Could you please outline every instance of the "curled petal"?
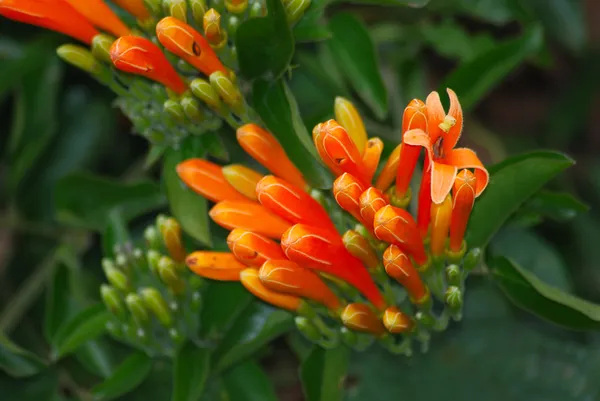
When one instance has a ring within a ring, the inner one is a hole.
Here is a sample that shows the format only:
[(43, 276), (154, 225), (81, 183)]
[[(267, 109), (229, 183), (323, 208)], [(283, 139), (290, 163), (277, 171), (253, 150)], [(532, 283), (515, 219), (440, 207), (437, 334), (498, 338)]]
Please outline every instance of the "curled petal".
[(372, 229), (375, 215), (378, 210), (389, 204), (384, 194), (379, 190), (373, 187), (370, 187), (362, 193), (359, 199), (360, 209), (360, 213), (361, 217), (367, 228)]
[(227, 243), (229, 248), (237, 259), (248, 266), (259, 268), (265, 262), (272, 259), (285, 259), (285, 255), (282, 250), (279, 244), (272, 240), (262, 235), (253, 232), (238, 228), (231, 231), (227, 239)]
[(458, 174), (455, 181), (453, 189), (453, 203), (450, 230), (450, 250), (453, 252), (458, 252), (462, 249), (462, 244), (468, 221), (470, 215), (473, 207), (475, 198), (476, 178), (472, 172), (466, 169), (462, 169)]
[(360, 196), (365, 191), (365, 187), (355, 177), (348, 173), (343, 173), (333, 182), (333, 193), (336, 201), (340, 207), (354, 216), (358, 220), (362, 220), (360, 213)]
[(452, 150), (447, 156), (445, 162), (459, 169), (474, 169), (476, 181), (475, 196), (478, 198), (488, 185), (489, 179), (489, 173), (474, 151), (468, 148), (458, 148)]
[(232, 253), (223, 252), (197, 251), (190, 254), (186, 259), (186, 263), (190, 270), (199, 275), (210, 279), (222, 281), (240, 281), (240, 273), (248, 267), (237, 260)]
[(451, 190), (457, 174), (457, 167), (453, 165), (440, 163), (433, 160), (431, 174), (431, 199), (433, 203), (438, 204), (442, 203)]
[(427, 263), (427, 257), (422, 239), (417, 226), (412, 217), (406, 210), (388, 205), (376, 211), (374, 219), (374, 230), (375, 236), (379, 239), (396, 245), (405, 252), (412, 256), (419, 265), (423, 265)]
[(449, 230), (452, 213), (452, 200), (450, 195), (447, 195), (444, 201), (439, 204), (433, 204), (431, 208), (431, 222), (430, 245), (431, 254), (438, 256), (444, 252)]
[(372, 269), (376, 268), (379, 264), (379, 259), (376, 253), (369, 243), (367, 239), (354, 230), (349, 230), (341, 237), (346, 248), (350, 253), (361, 261), (367, 268)]
[(93, 25), (118, 37), (128, 35), (131, 33), (129, 28), (124, 24), (103, 0), (87, 0), (83, 1), (79, 0), (66, 0), (69, 4), (89, 20)]
[(284, 259), (272, 260), (265, 262), (259, 270), (259, 278), (264, 286), (274, 291), (299, 297), (309, 299), (322, 304), (333, 311), (338, 310), (341, 306), (340, 300), (316, 273), (308, 269), (302, 267), (292, 261)]
[(122, 36), (113, 43), (110, 50), (111, 59), (116, 68), (122, 71), (143, 76), (162, 84), (179, 94), (185, 92), (187, 88), (184, 82), (174, 69), (158, 46), (157, 46), (149, 40), (138, 36)]
[(290, 160), (282, 147), (276, 139), (269, 132), (254, 124), (247, 124), (237, 129), (237, 139), (242, 148), (252, 157), (275, 175), (302, 189), (306, 188), (306, 183), (300, 172)]
[(451, 89), (447, 88), (447, 92), (450, 100), (450, 106), (448, 114), (452, 123), (448, 125), (448, 132), (444, 133), (443, 150), (443, 154), (448, 155), (459, 141), (462, 132), (463, 124), (463, 114), (461, 106), (456, 93)]
[(406, 333), (411, 331), (414, 325), (414, 323), (411, 318), (395, 307), (390, 307), (385, 310), (382, 320), (385, 327), (389, 332), (395, 334)]
[(145, 20), (149, 18), (150, 14), (144, 4), (144, 0), (113, 0), (117, 5), (125, 10), (132, 15), (141, 20)]
[(241, 272), (240, 277), (241, 282), (247, 290), (257, 297), (266, 302), (280, 308), (294, 312), (298, 310), (302, 303), (301, 299), (296, 296), (276, 292), (270, 289), (263, 284), (259, 277), (259, 274), (257, 270), (252, 268), (247, 268)]
[(444, 122), (446, 115), (441, 102), (438, 92), (434, 92), (436, 91), (430, 93), (426, 100), (427, 114), (427, 133), (429, 137), (429, 143), (433, 144), (437, 142), (444, 132), (440, 126)]
[(398, 170), (400, 153), (403, 145), (401, 144), (394, 149), (388, 158), (385, 164), (377, 178), (374, 186), (378, 189), (383, 192), (389, 188), (397, 174)]
[(230, 230), (238, 228), (264, 235), (270, 238), (279, 239), (286, 230), (290, 228), (291, 224), (270, 212), (263, 206), (257, 203), (249, 201), (230, 201), (226, 200), (218, 203), (210, 210), (209, 215), (215, 222), (225, 228)]
[(368, 183), (371, 183), (374, 176), (378, 167), (381, 156), (383, 149), (383, 143), (380, 139), (375, 137), (368, 140), (363, 156), (363, 163)]
[(348, 100), (342, 97), (336, 97), (334, 106), (335, 118), (338, 123), (344, 128), (356, 146), (362, 156), (367, 144), (367, 139), (368, 139), (364, 124), (360, 115), (352, 103)]
[(405, 288), (410, 297), (414, 302), (419, 303), (426, 297), (429, 295), (428, 291), (418, 273), (414, 267), (409, 257), (396, 245), (392, 244), (385, 250), (383, 257), (383, 261), (386, 273), (393, 278)]
[(206, 198), (214, 202), (219, 202), (223, 200), (237, 200), (241, 201), (249, 199), (239, 192), (228, 182), (223, 173), (221, 166), (203, 159), (189, 159), (177, 165), (176, 170), (181, 180), (189, 187), (197, 193)]
[(251, 200), (257, 200), (256, 189), (257, 184), (264, 176), (254, 170), (239, 164), (222, 167), (222, 173), (227, 182), (239, 192)]
[(340, 316), (342, 321), (345, 326), (353, 330), (373, 334), (377, 336), (380, 336), (384, 334), (386, 330), (382, 322), (375, 313), (368, 305), (359, 303), (354, 303), (346, 306)]
[(403, 133), (413, 129), (420, 129), (427, 133), (427, 108), (424, 102), (418, 99), (412, 99), (408, 105), (405, 109), (403, 114), (402, 131)]

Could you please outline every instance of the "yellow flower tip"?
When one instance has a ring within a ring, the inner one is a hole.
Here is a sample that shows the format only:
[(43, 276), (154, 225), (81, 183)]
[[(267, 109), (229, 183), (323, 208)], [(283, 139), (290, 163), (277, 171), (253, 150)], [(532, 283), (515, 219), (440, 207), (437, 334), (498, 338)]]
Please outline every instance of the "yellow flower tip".
[(386, 330), (382, 322), (375, 313), (368, 305), (360, 303), (353, 303), (347, 305), (343, 310), (340, 317), (344, 325), (350, 329), (371, 334), (378, 336), (385, 334)]
[(379, 264), (379, 259), (376, 253), (369, 243), (367, 239), (354, 230), (349, 230), (343, 235), (342, 239), (346, 248), (350, 253), (361, 261), (367, 268), (372, 269), (376, 268)]
[(246, 230), (237, 228), (231, 231), (227, 239), (228, 247), (238, 260), (247, 265), (258, 268), (265, 262), (272, 259), (286, 259), (283, 251), (278, 243), (262, 235)]
[(239, 281), (241, 272), (248, 267), (237, 260), (232, 253), (226, 252), (196, 251), (187, 256), (185, 262), (189, 269), (195, 273), (203, 277), (215, 280), (224, 281)]
[(451, 222), (452, 210), (452, 198), (450, 194), (446, 196), (443, 202), (439, 204), (433, 203), (431, 207), (431, 222), (430, 245), (431, 253), (435, 256), (441, 256), (444, 252)]
[(361, 155), (364, 153), (367, 142), (367, 135), (363, 121), (355, 107), (350, 101), (342, 97), (336, 97), (335, 99), (334, 108), (335, 118), (340, 125), (344, 128), (358, 149)]
[(186, 259), (186, 252), (182, 242), (181, 231), (181, 227), (175, 219), (171, 218), (168, 218), (161, 221), (159, 229), (163, 238), (163, 241), (171, 256), (176, 262), (181, 263)]
[(368, 182), (371, 182), (374, 176), (379, 165), (380, 160), (384, 145), (380, 138), (375, 137), (369, 139), (366, 144), (365, 150), (363, 156), (363, 164), (367, 174), (366, 174)]
[(389, 307), (384, 311), (383, 318), (383, 323), (388, 332), (395, 334), (406, 333), (410, 332), (412, 329), (414, 324), (410, 317), (405, 314), (396, 307)]
[(257, 200), (256, 191), (256, 186), (263, 177), (263, 175), (252, 169), (239, 164), (223, 166), (222, 171), (223, 175), (228, 182), (239, 192), (251, 200)]
[(409, 257), (396, 245), (391, 244), (385, 251), (383, 255), (383, 262), (386, 273), (393, 278), (404, 287), (413, 301), (418, 302), (422, 300), (428, 296), (428, 291), (419, 274), (413, 265)]
[(180, 179), (191, 189), (205, 198), (214, 202), (219, 202), (225, 200), (243, 201), (248, 199), (228, 182), (224, 176), (221, 166), (206, 160), (197, 158), (192, 158), (179, 163), (176, 167), (176, 171)]
[(205, 14), (203, 18), (203, 27), (205, 34), (207, 40), (212, 46), (219, 47), (224, 44), (227, 39), (226, 33), (222, 30), (221, 23), (221, 14), (213, 8), (210, 8)]
[(298, 310), (302, 304), (301, 298), (291, 295), (275, 292), (264, 286), (259, 277), (258, 270), (251, 268), (247, 268), (240, 273), (240, 281), (245, 288), (254, 295), (265, 302), (266, 302), (280, 308), (294, 312)]

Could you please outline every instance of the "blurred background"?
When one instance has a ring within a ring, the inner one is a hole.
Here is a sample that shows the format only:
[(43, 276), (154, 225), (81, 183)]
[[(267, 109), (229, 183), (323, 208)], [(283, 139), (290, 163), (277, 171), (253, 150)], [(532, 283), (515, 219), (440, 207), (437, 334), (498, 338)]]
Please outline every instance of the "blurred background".
[[(434, 0), (424, 9), (352, 5), (331, 5), (325, 14), (346, 10), (360, 16), (366, 23), (377, 48), (393, 111), (387, 121), (377, 122), (374, 116), (365, 115), (369, 134), (396, 143), (401, 133), (395, 129), (407, 102), (414, 97), (425, 98), (429, 92), (450, 84), (463, 101), (467, 114), (462, 144), (474, 148), (488, 166), (513, 155), (543, 148), (568, 153), (577, 163), (537, 197), (551, 199), (554, 207), (547, 211), (532, 199), (493, 240), (489, 251), (511, 257), (549, 283), (600, 303), (600, 147), (600, 2), (596, 0)], [(75, 172), (89, 172), (124, 182), (158, 177), (158, 171), (143, 169), (148, 146), (145, 140), (131, 133), (131, 125), (113, 105), (114, 95), (82, 72), (57, 60), (54, 48), (67, 40), (63, 37), (1, 19), (0, 28), (0, 329), (22, 346), (44, 356), (49, 351), (43, 335), (48, 283), (63, 242), (76, 247), (79, 258), (60, 257), (71, 274), (69, 287), (83, 303), (98, 299), (98, 286), (103, 280), (99, 262), (102, 256), (102, 242), (92, 210), (85, 209), (99, 197), (117, 196), (95, 187), (73, 195), (61, 179)], [(353, 355), (350, 374), (341, 384), (347, 389), (347, 400), (399, 400), (436, 401), (446, 399), (557, 401), (600, 399), (600, 336), (565, 331), (513, 308), (483, 274), (470, 280), (463, 322), (435, 338), (428, 355), (418, 354), (408, 361), (372, 347), (368, 352)], [(86, 389), (123, 358), (125, 347), (105, 337), (88, 344), (72, 358), (62, 360), (57, 379), (40, 376), (17, 380), (0, 372), (0, 400), (85, 399)], [(326, 44), (298, 44), (290, 82), (308, 128), (332, 115), (334, 96), (347, 95), (332, 69), (317, 67), (331, 65)], [(305, 352), (305, 343), (294, 333), (272, 343), (261, 358), (283, 401), (302, 401), (297, 356)], [(166, 363), (156, 365), (150, 379), (124, 400), (169, 399), (170, 377)], [(165, 207), (165, 199), (157, 194), (154, 206)], [(132, 224), (141, 226), (149, 220), (143, 215)], [(50, 398), (58, 386), (64, 398)], [(80, 202), (78, 213), (73, 213), (72, 200)], [(461, 75), (452, 73), (463, 66)]]

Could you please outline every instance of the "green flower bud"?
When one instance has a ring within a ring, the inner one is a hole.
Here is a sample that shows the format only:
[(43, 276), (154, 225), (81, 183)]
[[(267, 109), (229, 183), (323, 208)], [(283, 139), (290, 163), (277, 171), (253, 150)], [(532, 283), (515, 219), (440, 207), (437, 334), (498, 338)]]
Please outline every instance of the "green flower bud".
[(180, 58), (177, 62), (177, 67), (180, 71), (184, 73), (184, 74), (193, 75), (197, 73), (197, 70), (191, 65), (184, 60)]
[(157, 317), (161, 324), (168, 327), (172, 325), (172, 318), (167, 304), (163, 297), (159, 291), (153, 288), (146, 288), (142, 290), (141, 289), (140, 293), (146, 307)]
[(129, 292), (130, 288), (129, 280), (125, 274), (115, 266), (114, 262), (108, 259), (103, 259), (102, 264), (103, 270), (110, 284), (120, 290), (124, 292)]
[(473, 248), (465, 255), (463, 263), (463, 267), (466, 273), (471, 272), (480, 262), (483, 253), (481, 248)]
[(245, 12), (248, 7), (248, 0), (225, 0), (225, 4), (226, 8), (230, 13), (237, 14), (241, 14)]
[(240, 24), (241, 23), (240, 18), (234, 15), (229, 15), (227, 21), (227, 28), (229, 32), (231, 35), (235, 35), (236, 31)]
[(341, 338), (346, 345), (352, 348), (356, 346), (358, 342), (358, 338), (356, 332), (353, 331), (344, 326), (340, 328), (340, 330)]
[(185, 284), (179, 276), (174, 262), (170, 257), (164, 256), (160, 258), (158, 265), (158, 272), (161, 279), (175, 294), (181, 294), (185, 288)]
[(184, 338), (178, 330), (174, 328), (171, 328), (169, 331), (169, 335), (173, 341), (177, 344), (179, 344), (183, 342)]
[(194, 98), (190, 96), (186, 96), (181, 99), (181, 104), (185, 114), (191, 121), (196, 122), (201, 122), (204, 118), (204, 114), (198, 101)]
[(454, 264), (447, 266), (445, 270), (446, 278), (449, 285), (455, 286), (459, 286), (461, 281), (461, 275), (462, 275), (460, 267), (457, 265)]
[(155, 16), (163, 17), (162, 16), (161, 0), (143, 0), (144, 4), (146, 7), (150, 12), (152, 14)]
[(266, 10), (263, 4), (262, 3), (257, 1), (251, 5), (249, 15), (250, 13), (250, 17), (262, 17), (266, 14)]
[(158, 274), (158, 268), (159, 262), (162, 256), (158, 251), (154, 250), (149, 250), (146, 254), (146, 258), (150, 271), (154, 273), (154, 274)]
[(97, 35), (92, 38), (91, 51), (94, 57), (98, 60), (112, 65), (112, 61), (110, 55), (110, 49), (115, 40), (115, 38), (109, 35), (101, 33)]
[(163, 0), (163, 6), (165, 14), (169, 15), (184, 22), (187, 22), (187, 5), (186, 0)]
[(429, 313), (424, 311), (420, 311), (415, 314), (415, 320), (420, 324), (427, 328), (432, 328), (435, 324), (435, 320), (433, 316)]
[(287, 19), (290, 24), (294, 24), (299, 21), (308, 7), (310, 6), (311, 2), (310, 0), (288, 0), (285, 5), (285, 10), (287, 15)]
[(192, 294), (191, 299), (191, 309), (194, 311), (198, 311), (201, 309), (202, 305), (202, 296), (200, 292), (197, 291)]
[(455, 286), (450, 286), (447, 290), (445, 294), (444, 299), (445, 303), (452, 309), (456, 311), (461, 309), (463, 303), (462, 298), (462, 293), (460, 289)]
[(133, 258), (138, 262), (142, 261), (144, 257), (143, 255), (143, 251), (141, 249), (137, 248), (135, 248), (132, 253)]
[(185, 122), (186, 120), (185, 114), (181, 105), (181, 104), (174, 100), (170, 99), (165, 101), (163, 105), (163, 109), (175, 120), (179, 122)]
[(120, 269), (125, 270), (128, 268), (128, 260), (126, 255), (122, 253), (117, 253), (115, 258), (116, 264)]
[(107, 330), (112, 336), (117, 338), (122, 336), (123, 333), (121, 328), (120, 325), (113, 323), (115, 322), (110, 321), (106, 323), (106, 328)]
[(125, 317), (125, 310), (123, 304), (122, 299), (118, 291), (114, 288), (108, 285), (104, 284), (100, 286), (100, 291), (103, 302), (108, 310), (114, 315), (121, 319)]
[(232, 110), (238, 114), (241, 114), (244, 106), (244, 103), (242, 95), (238, 88), (227, 75), (220, 71), (216, 71), (210, 75), (209, 79), (212, 87), (218, 93), (221, 98)]
[(101, 69), (101, 66), (88, 49), (78, 45), (66, 44), (58, 47), (57, 52), (58, 56), (66, 62), (76, 67), (93, 75), (99, 73)]
[(136, 294), (130, 292), (125, 299), (126, 304), (128, 309), (136, 322), (140, 326), (146, 323), (149, 319), (149, 315), (144, 303), (140, 297)]
[(316, 342), (321, 341), (322, 335), (318, 328), (308, 319), (304, 317), (300, 316), (295, 316), (295, 322), (296, 326), (303, 335), (307, 339), (312, 342)]
[(215, 110), (220, 111), (223, 109), (223, 105), (219, 96), (217, 92), (213, 88), (210, 83), (205, 80), (200, 78), (196, 78), (191, 82), (190, 86), (192, 93), (206, 104), (211, 108)]
[(197, 24), (202, 25), (204, 15), (208, 9), (205, 0), (189, 0), (190, 8), (191, 6), (192, 15), (194, 19)]

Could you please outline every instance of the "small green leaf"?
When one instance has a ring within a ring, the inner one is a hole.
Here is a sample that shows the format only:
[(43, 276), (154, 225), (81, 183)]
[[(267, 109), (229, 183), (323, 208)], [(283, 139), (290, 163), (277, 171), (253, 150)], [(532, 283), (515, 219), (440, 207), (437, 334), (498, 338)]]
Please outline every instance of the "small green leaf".
[(574, 218), (579, 214), (587, 212), (590, 207), (579, 200), (569, 193), (546, 191), (540, 191), (531, 198), (523, 207), (526, 212), (530, 212), (538, 214), (556, 221), (566, 221)]
[(115, 245), (124, 244), (130, 241), (130, 237), (127, 225), (121, 213), (118, 209), (113, 209), (108, 212), (107, 224), (102, 236), (104, 255), (108, 256), (113, 254)]
[(107, 323), (110, 317), (104, 306), (100, 304), (89, 307), (81, 312), (61, 327), (54, 337), (52, 344), (53, 352), (52, 350), (53, 359), (58, 359), (75, 350), (84, 343), (101, 335), (105, 332)]
[(46, 297), (44, 319), (44, 334), (47, 341), (51, 342), (61, 325), (65, 323), (69, 316), (70, 310), (70, 280), (71, 272), (69, 267), (64, 262), (60, 262), (55, 265), (52, 279), (49, 283), (46, 293)]
[(481, 247), (485, 246), (506, 220), (531, 196), (545, 184), (565, 169), (573, 165), (574, 161), (561, 153), (540, 151), (510, 158), (490, 168), (490, 183), (481, 197), (475, 202), (475, 206), (470, 219), (467, 236), (467, 242), (470, 247)]
[(528, 31), (521, 37), (509, 40), (497, 45), (473, 59), (458, 66), (446, 79), (440, 89), (450, 88), (454, 90), (459, 97), (464, 110), (469, 110), (473, 107), (495, 86), (499, 83), (528, 57), (538, 51), (542, 43), (542, 33), (540, 27), (534, 27)]
[(203, 300), (204, 306), (201, 313), (201, 329), (202, 337), (214, 340), (220, 339), (229, 329), (239, 316), (242, 311), (248, 307), (253, 297), (239, 282), (221, 282), (213, 281), (209, 283), (207, 288), (203, 295)]
[(116, 398), (128, 393), (140, 385), (149, 373), (152, 367), (153, 362), (151, 358), (142, 352), (136, 352), (123, 361), (114, 371), (112, 375), (103, 382), (93, 388), (92, 391), (96, 400), (108, 401)]
[(356, 91), (358, 96), (369, 106), (377, 118), (381, 120), (385, 118), (388, 112), (388, 97), (381, 73), (375, 47), (366, 26), (357, 18), (353, 15), (348, 13), (338, 13), (330, 20), (329, 27), (333, 36), (327, 43), (336, 63)]
[(2, 333), (0, 333), (0, 369), (12, 377), (26, 377), (35, 375), (44, 369), (46, 365), (42, 359), (30, 352), (16, 345)]
[(210, 351), (206, 348), (200, 348), (188, 341), (181, 346), (174, 361), (174, 374), (173, 378), (174, 386), (171, 401), (195, 401), (201, 399), (210, 371)]
[(272, 82), (264, 80), (256, 80), (253, 86), (253, 105), (268, 129), (279, 141), (285, 150), (288, 156), (303, 174), (307, 181), (313, 186), (319, 188), (330, 188), (332, 184), (331, 176), (322, 164), (318, 161), (318, 157), (310, 136), (300, 117), (296, 100), (286, 84), (283, 80)]
[(343, 398), (343, 382), (348, 370), (350, 352), (348, 348), (342, 345), (332, 349), (325, 349), (319, 346), (315, 346), (307, 357), (303, 362), (300, 369), (300, 374), (306, 401), (341, 401)]
[(419, 31), (423, 37), (424, 41), (433, 48), (436, 52), (445, 57), (458, 59), (464, 63), (494, 48), (495, 46), (495, 41), (489, 33), (481, 34), (472, 34), (467, 31), (454, 20), (448, 19), (441, 23), (425, 23), (419, 26)]
[(240, 69), (243, 76), (248, 79), (264, 78), (268, 80), (276, 80), (286, 71), (293, 55), (294, 49), (294, 42), (292, 33), (287, 21), (286, 13), (281, 0), (266, 0), (268, 15), (260, 18), (251, 18), (242, 23), (237, 30), (236, 37), (236, 44)]
[(251, 307), (245, 310), (236, 320), (220, 344), (215, 353), (216, 371), (220, 372), (238, 363), (253, 354), (270, 341), (287, 331), (293, 327), (293, 322), (292, 315), (285, 311), (274, 308), (261, 302), (254, 302)]
[(495, 280), (510, 300), (518, 306), (546, 320), (566, 328), (576, 330), (600, 330), (600, 306), (562, 291), (543, 282), (532, 273), (525, 270), (510, 260), (500, 256), (487, 264), (491, 269)]
[(252, 361), (247, 361), (235, 366), (223, 375), (226, 390), (231, 400), (240, 401), (277, 401), (278, 398), (268, 376), (256, 362)]
[(85, 343), (75, 351), (75, 356), (77, 359), (87, 371), (97, 376), (105, 379), (112, 375), (116, 364), (115, 351), (113, 343), (109, 343), (107, 339), (102, 339), (90, 340)]
[(331, 2), (331, 0), (311, 0), (311, 4), (302, 17), (293, 27), (293, 34), (296, 42), (313, 42), (328, 39), (331, 37), (331, 33), (322, 20), (325, 9)]

